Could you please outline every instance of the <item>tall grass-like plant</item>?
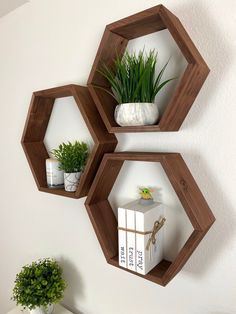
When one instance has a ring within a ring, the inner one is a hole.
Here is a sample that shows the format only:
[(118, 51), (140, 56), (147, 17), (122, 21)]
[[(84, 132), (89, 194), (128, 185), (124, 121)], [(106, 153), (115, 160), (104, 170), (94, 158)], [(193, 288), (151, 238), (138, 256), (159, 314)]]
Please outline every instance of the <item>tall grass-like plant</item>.
[(165, 64), (156, 77), (155, 72), (157, 61), (157, 52), (151, 50), (147, 55), (142, 49), (138, 55), (126, 52), (123, 57), (116, 56), (114, 66), (114, 70), (104, 64), (98, 71), (100, 73), (107, 79), (111, 86), (112, 93), (106, 89), (105, 90), (114, 97), (119, 104), (126, 103), (153, 103), (158, 92), (169, 82), (175, 78), (171, 78), (162, 82), (161, 80), (169, 61)]
[(13, 291), (13, 295), (12, 299), (19, 305), (23, 306), (24, 309), (29, 308), (27, 309), (32, 310), (38, 307), (45, 307), (52, 304), (58, 303), (62, 299), (64, 291), (66, 287), (66, 283), (62, 277), (62, 269), (59, 265), (56, 260), (47, 258), (45, 258), (24, 266), (20, 272), (16, 276), (15, 285)]
[(81, 172), (83, 170), (87, 160), (89, 153), (88, 145), (87, 144), (83, 142), (75, 141), (75, 143), (67, 142), (69, 143), (63, 143), (59, 145), (58, 149), (53, 149), (51, 153), (52, 153), (55, 158), (60, 162), (60, 167), (59, 165), (60, 170), (64, 170), (67, 173)]

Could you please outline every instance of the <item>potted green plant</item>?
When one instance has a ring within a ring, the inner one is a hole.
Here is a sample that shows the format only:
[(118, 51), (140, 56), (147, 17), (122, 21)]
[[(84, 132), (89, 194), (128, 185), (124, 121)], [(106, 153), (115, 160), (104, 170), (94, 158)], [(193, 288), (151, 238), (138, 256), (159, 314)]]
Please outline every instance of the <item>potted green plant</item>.
[(82, 172), (85, 166), (89, 153), (88, 145), (83, 142), (76, 141), (73, 143), (69, 142), (60, 144), (58, 148), (53, 150), (52, 151), (53, 156), (60, 162), (59, 169), (64, 171), (64, 186), (66, 191), (72, 192), (76, 191), (79, 181)]
[(167, 62), (156, 77), (155, 72), (157, 61), (157, 53), (153, 49), (146, 55), (142, 49), (138, 54), (126, 52), (123, 57), (117, 56), (114, 63), (114, 67), (110, 68), (104, 64), (99, 71), (108, 81), (111, 86), (111, 91), (104, 89), (115, 98), (118, 103), (116, 107), (114, 116), (117, 123), (121, 126), (127, 126), (150, 125), (154, 124), (158, 121), (159, 113), (158, 107), (156, 103), (154, 103), (156, 95), (167, 83), (174, 79), (174, 78), (169, 79), (162, 82), (161, 81), (163, 74), (169, 62)]
[(31, 314), (48, 314), (52, 313), (53, 309), (53, 305), (59, 302), (63, 297), (63, 293), (66, 287), (66, 283), (62, 277), (62, 269), (59, 265), (55, 259), (46, 258), (31, 263), (30, 265), (25, 265), (20, 272), (16, 276), (15, 285), (13, 289), (13, 295), (12, 299), (16, 301), (17, 305), (21, 305), (24, 309), (28, 309)]

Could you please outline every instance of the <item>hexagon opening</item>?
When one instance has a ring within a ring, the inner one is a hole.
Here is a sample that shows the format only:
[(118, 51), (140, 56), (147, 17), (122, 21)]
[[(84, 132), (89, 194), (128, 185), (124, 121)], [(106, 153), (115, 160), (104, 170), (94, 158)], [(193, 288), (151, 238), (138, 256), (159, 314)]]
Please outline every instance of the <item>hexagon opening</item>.
[(145, 276), (135, 273), (127, 269), (122, 269), (164, 286), (180, 271), (209, 229), (213, 223), (215, 219), (200, 190), (180, 154), (174, 153), (140, 153), (121, 153), (105, 154), (92, 185), (85, 203), (89, 216), (106, 259), (108, 263), (116, 267), (120, 268), (118, 261), (118, 243), (117, 220), (109, 201), (109, 196), (119, 174), (125, 161), (138, 161), (145, 162), (160, 163), (164, 170), (166, 175), (181, 203), (193, 228), (192, 232), (183, 246), (171, 262), (164, 259), (153, 269)]
[(164, 258), (169, 261), (173, 261), (193, 231), (193, 228), (184, 210), (182, 205), (175, 192), (160, 162), (129, 161), (125, 161), (123, 165), (108, 197), (108, 199), (115, 215), (117, 218), (117, 211), (118, 207), (133, 201), (139, 197), (138, 191), (138, 187), (149, 186), (153, 188), (154, 190), (153, 196), (155, 201), (162, 203), (164, 206), (164, 216), (166, 220), (164, 231)]
[[(115, 22), (106, 26), (90, 75), (87, 83), (92, 96), (107, 128), (110, 133), (121, 132), (142, 132), (165, 131), (178, 131), (199, 92), (209, 72), (209, 68), (205, 62), (181, 23), (177, 17), (162, 5), (159, 5)], [(178, 46), (181, 52), (188, 64), (169, 101), (164, 105), (165, 109), (162, 114), (158, 124), (146, 126), (131, 126), (121, 127), (115, 122), (114, 115), (114, 109), (117, 104), (113, 97), (100, 88), (110, 88), (108, 81), (97, 71), (104, 63), (109, 67), (113, 67), (116, 55), (123, 56), (129, 41), (147, 35), (167, 29)]]
[[(75, 85), (67, 85), (50, 89), (34, 92), (32, 98), (31, 103), (22, 138), (22, 144), (32, 172), (39, 190), (53, 194), (75, 198), (86, 196), (91, 185), (101, 160), (105, 152), (113, 152), (117, 144), (115, 136), (108, 134), (94, 103), (86, 87)], [(49, 155), (44, 143), (44, 139), (53, 108), (55, 100), (59, 98), (72, 97), (73, 97), (88, 129), (94, 142), (94, 144), (83, 173), (81, 176), (78, 188), (75, 192), (68, 192), (63, 189), (51, 189), (47, 187), (45, 165), (45, 161), (49, 156)]]
[[(89, 147), (91, 152), (94, 146), (94, 141), (88, 129), (81, 113), (73, 97), (68, 97), (55, 100), (54, 104), (44, 139), (44, 143), (50, 156), (52, 149), (56, 148), (63, 142), (67, 142), (69, 141), (73, 143), (75, 140), (86, 142)], [(60, 123), (57, 122), (60, 121)]]

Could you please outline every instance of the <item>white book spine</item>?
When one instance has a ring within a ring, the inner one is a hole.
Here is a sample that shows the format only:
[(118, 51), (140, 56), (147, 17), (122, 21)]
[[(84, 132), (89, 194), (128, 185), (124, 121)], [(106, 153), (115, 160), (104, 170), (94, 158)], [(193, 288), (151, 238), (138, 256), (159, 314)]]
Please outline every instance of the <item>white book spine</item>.
[[(122, 230), (118, 230), (118, 234), (119, 252), (119, 265), (122, 267), (127, 268), (127, 242), (126, 231)], [(127, 226), (126, 223), (126, 209), (122, 208), (118, 208), (118, 227), (125, 228), (125, 230)]]
[[(135, 232), (131, 232), (127, 231), (127, 257), (128, 261), (127, 264), (127, 268), (133, 271), (136, 271), (136, 236)], [(133, 210), (127, 209), (126, 211), (127, 225), (127, 229), (136, 230), (135, 225), (135, 211)]]
[[(151, 244), (148, 250), (146, 249), (148, 241), (150, 237), (150, 234), (143, 235), (143, 234), (136, 233), (136, 271), (144, 276), (161, 261), (163, 257), (163, 228), (159, 230), (156, 236), (156, 244)], [(152, 209), (145, 213), (137, 211), (135, 216), (136, 220), (135, 225), (136, 223), (136, 231), (144, 232), (147, 231), (151, 231), (153, 227), (155, 221), (160, 221), (163, 217), (163, 206), (158, 206)]]
[[(144, 235), (136, 233), (136, 271), (139, 273), (144, 275), (145, 273), (145, 246), (144, 248), (145, 243), (144, 239)], [(136, 222), (137, 230), (141, 232), (144, 232), (144, 214), (140, 212), (136, 212)]]

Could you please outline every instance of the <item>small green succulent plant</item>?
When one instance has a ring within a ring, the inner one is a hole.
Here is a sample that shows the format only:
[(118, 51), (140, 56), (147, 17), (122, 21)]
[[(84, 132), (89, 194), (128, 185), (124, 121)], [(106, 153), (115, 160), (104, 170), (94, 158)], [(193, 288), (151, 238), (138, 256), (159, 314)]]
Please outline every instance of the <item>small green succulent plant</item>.
[(59, 265), (55, 259), (45, 258), (24, 266), (20, 272), (16, 276), (15, 285), (13, 289), (13, 295), (12, 299), (19, 305), (23, 306), (24, 309), (28, 308), (30, 310), (34, 309), (37, 307), (47, 307), (48, 305), (58, 303), (63, 297), (63, 293), (66, 287), (66, 283), (62, 277), (62, 269)]
[(53, 149), (51, 153), (60, 163), (60, 167), (59, 165), (60, 170), (64, 170), (67, 173), (79, 172), (83, 170), (87, 160), (89, 153), (89, 149), (87, 144), (83, 142), (76, 141), (72, 143), (68, 141), (67, 143), (63, 143), (59, 145), (58, 149)]

